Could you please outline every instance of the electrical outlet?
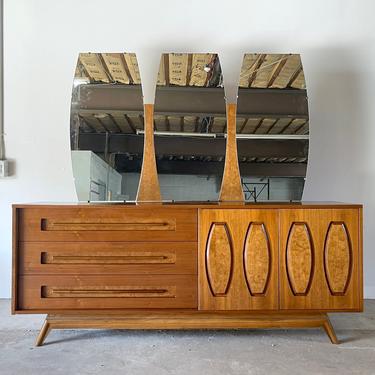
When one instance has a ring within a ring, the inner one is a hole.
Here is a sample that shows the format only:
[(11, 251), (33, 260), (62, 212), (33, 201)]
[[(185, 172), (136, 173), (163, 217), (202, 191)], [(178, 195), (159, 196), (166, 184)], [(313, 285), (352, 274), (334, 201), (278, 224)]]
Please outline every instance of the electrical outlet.
[(0, 178), (3, 177), (7, 177), (9, 172), (8, 169), (8, 160), (0, 160)]

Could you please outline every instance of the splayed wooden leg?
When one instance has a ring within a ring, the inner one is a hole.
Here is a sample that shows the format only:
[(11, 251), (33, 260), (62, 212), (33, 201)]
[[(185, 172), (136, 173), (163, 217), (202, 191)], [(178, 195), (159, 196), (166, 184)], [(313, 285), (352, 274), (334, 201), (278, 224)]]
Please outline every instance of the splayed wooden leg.
[(258, 329), (275, 328), (280, 328), (284, 329), (291, 328), (323, 328), (334, 345), (339, 343), (327, 314), (323, 313), (299, 314), (280, 313), (276, 312), (272, 313), (234, 313), (228, 314), (200, 312), (181, 312), (177, 314), (174, 312), (162, 311), (164, 312), (129, 312), (119, 315), (96, 314), (92, 315), (76, 315), (72, 314), (68, 315), (48, 315), (43, 325), (36, 342), (37, 347), (43, 345), (44, 341), (51, 329), (239, 329), (260, 328)]
[(326, 318), (323, 324), (323, 328), (333, 344), (339, 344), (339, 340), (338, 340), (333, 327), (327, 314), (326, 317)]
[(36, 340), (36, 346), (40, 346), (43, 345), (45, 339), (49, 333), (51, 329), (51, 326), (49, 322), (48, 321), (48, 317), (47, 317), (44, 322), (38, 336)]

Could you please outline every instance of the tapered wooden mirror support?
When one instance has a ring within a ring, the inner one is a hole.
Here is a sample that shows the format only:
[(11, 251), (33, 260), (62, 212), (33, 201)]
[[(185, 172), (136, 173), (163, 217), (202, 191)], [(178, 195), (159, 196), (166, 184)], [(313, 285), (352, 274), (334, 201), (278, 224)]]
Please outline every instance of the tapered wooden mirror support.
[(137, 203), (148, 202), (161, 202), (161, 198), (160, 187), (157, 173), (154, 140), (154, 121), (153, 117), (154, 109), (154, 104), (144, 104), (144, 146), (142, 168), (138, 188), (137, 197), (136, 199)]
[(244, 202), (244, 196), (241, 181), (237, 153), (236, 130), (236, 111), (237, 107), (236, 104), (226, 104), (227, 126), (227, 131), (226, 148), (224, 172), (222, 182), (219, 200), (223, 202)]

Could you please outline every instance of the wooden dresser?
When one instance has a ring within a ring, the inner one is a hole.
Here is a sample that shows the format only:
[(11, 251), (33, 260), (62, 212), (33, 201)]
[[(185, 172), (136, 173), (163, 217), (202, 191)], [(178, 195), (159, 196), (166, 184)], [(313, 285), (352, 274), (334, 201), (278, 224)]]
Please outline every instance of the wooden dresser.
[(326, 312), (363, 311), (362, 260), (362, 207), (358, 205), (329, 203), (229, 204), (207, 203), (175, 204), (73, 204), (13, 205), (13, 288), (12, 313), (48, 313), (36, 344), (40, 346), (51, 328), (100, 328), (153, 329), (304, 327), (323, 327), (333, 342), (337, 341)]

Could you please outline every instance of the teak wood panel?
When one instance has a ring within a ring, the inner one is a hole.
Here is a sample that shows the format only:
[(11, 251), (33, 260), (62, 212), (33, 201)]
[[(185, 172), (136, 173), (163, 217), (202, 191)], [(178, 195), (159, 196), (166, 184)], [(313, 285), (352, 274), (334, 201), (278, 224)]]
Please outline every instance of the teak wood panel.
[(308, 224), (303, 222), (295, 222), (291, 225), (286, 246), (286, 269), (289, 283), (294, 295), (307, 295), (312, 281), (314, 269), (314, 250), (311, 235)]
[(191, 242), (65, 242), (19, 242), (19, 274), (70, 274), (74, 275), (89, 274), (197, 274), (197, 242)]
[(245, 276), (248, 288), (252, 296), (253, 295), (263, 295), (267, 289), (271, 270), (271, 253), (269, 239), (266, 227), (264, 223), (253, 223), (252, 221), (248, 228), (245, 240), (244, 251), (244, 260)]
[(231, 281), (232, 274), (233, 252), (233, 248), (232, 241), (229, 229), (227, 223), (212, 223), (208, 236), (206, 250), (206, 264), (207, 278), (211, 293), (215, 296), (224, 295), (226, 294)]
[(144, 126), (145, 130), (143, 159), (142, 163), (142, 167), (136, 199), (138, 203), (145, 202), (158, 202), (162, 201), (157, 171), (156, 162), (154, 142), (154, 121), (153, 117), (154, 111), (154, 104), (144, 104)]
[(358, 209), (319, 209), (291, 210), (280, 210), (280, 309), (327, 310), (361, 310), (362, 306), (360, 295), (362, 273), (360, 262), (361, 256), (359, 244), (360, 238), (360, 217)]
[[(278, 309), (278, 210), (245, 209), (202, 209), (199, 213), (199, 249), (198, 262), (199, 310), (259, 310)], [(220, 263), (215, 258), (221, 259)]]
[(227, 130), (226, 149), (224, 170), (219, 200), (224, 202), (227, 201), (232, 202), (236, 201), (240, 202), (244, 202), (244, 194), (242, 188), (241, 180), (238, 161), (236, 134), (236, 110), (237, 108), (236, 104), (227, 104), (226, 108), (227, 118)]
[(229, 313), (223, 312), (177, 311), (154, 311), (133, 312), (133, 311), (122, 314), (111, 315), (110, 318), (104, 314), (98, 315), (66, 314), (48, 315), (36, 340), (36, 346), (42, 346), (50, 331), (54, 329), (207, 329), (272, 328), (316, 328), (320, 327), (324, 329), (333, 344), (339, 343), (327, 314), (323, 313), (308, 314), (300, 313), (296, 314), (274, 313), (253, 313), (233, 312)]
[(46, 312), (53, 310), (100, 309), (145, 308), (197, 308), (197, 280), (195, 275), (120, 275), (72, 276), (50, 275), (30, 275), (19, 277), (18, 294), (18, 310), (36, 310)]
[(22, 209), (18, 212), (19, 222), (19, 241), (49, 241), (53, 242), (62, 241), (145, 241), (197, 241), (197, 209), (179, 209), (156, 207), (152, 209), (142, 208), (136, 206), (124, 208), (114, 207), (85, 207), (67, 208), (63, 207), (51, 209), (47, 207)]
[(347, 232), (347, 228), (343, 222), (331, 222), (326, 237), (324, 251), (324, 268), (328, 286), (332, 295), (344, 295), (350, 282), (352, 258), (353, 257), (349, 233)]

